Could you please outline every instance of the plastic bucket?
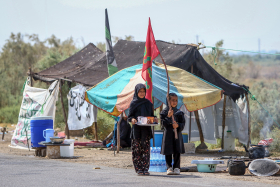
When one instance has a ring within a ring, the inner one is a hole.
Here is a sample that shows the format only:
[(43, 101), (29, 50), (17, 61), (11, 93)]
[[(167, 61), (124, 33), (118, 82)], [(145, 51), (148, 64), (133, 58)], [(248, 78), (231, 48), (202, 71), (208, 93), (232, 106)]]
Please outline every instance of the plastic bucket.
[(183, 138), (183, 142), (186, 143), (188, 143), (188, 134), (186, 133), (182, 133)]
[(54, 130), (52, 129), (45, 129), (47, 130), (43, 130), (43, 135), (45, 139), (46, 142), (51, 142), (50, 137), (53, 137), (54, 135)]
[(64, 142), (64, 144), (70, 144), (70, 146), (60, 146), (60, 156), (63, 157), (73, 157), (74, 155), (74, 144), (75, 140), (73, 139), (65, 139)]
[(198, 172), (203, 172), (214, 173), (216, 169), (217, 164), (197, 164), (197, 168)]
[(150, 146), (153, 147), (161, 147), (162, 144), (163, 132), (162, 130), (155, 130), (154, 134), (155, 142), (155, 146), (153, 146), (153, 139), (150, 140)]
[(46, 147), (42, 145), (37, 144), (40, 143), (38, 142), (45, 141), (45, 139), (43, 135), (43, 131), (47, 129), (53, 129), (53, 121), (52, 116), (42, 116), (40, 117), (32, 117), (30, 121), (31, 135), (31, 147)]

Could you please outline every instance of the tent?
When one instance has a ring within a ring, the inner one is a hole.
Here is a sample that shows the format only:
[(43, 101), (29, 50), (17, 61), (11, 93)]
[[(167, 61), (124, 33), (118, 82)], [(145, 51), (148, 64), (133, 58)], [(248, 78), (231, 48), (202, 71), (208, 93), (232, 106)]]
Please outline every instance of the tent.
[(51, 82), (58, 79), (63, 80), (70, 82), (74, 82), (79, 83), (85, 86), (92, 86), (108, 77), (107, 62), (101, 63), (97, 61), (104, 56), (106, 55), (93, 44), (89, 42), (89, 44), (79, 51), (73, 55), (59, 63), (44, 70), (40, 72), (32, 74), (35, 80), (40, 80), (46, 82)]
[[(51, 81), (59, 79), (63, 79), (72, 82), (76, 82), (84, 85), (85, 86), (93, 86), (110, 76), (108, 74), (106, 54), (97, 48), (94, 44), (90, 43), (77, 53), (63, 61), (47, 69), (37, 73), (34, 73), (33, 78), (36, 80), (47, 81)], [(224, 94), (231, 97), (235, 100), (247, 92), (240, 85), (235, 84), (223, 77), (210, 66), (203, 58), (196, 47), (184, 44), (175, 44), (157, 40), (156, 43), (167, 65), (173, 66), (191, 72), (191, 66), (193, 66), (193, 74), (224, 90)], [(143, 55), (145, 44), (145, 42), (120, 40), (113, 46), (115, 57), (119, 70), (133, 66), (133, 65), (142, 64), (143, 60)], [(154, 61), (161, 62), (160, 57), (157, 57)]]
[[(235, 100), (247, 92), (242, 87), (233, 83), (222, 76), (207, 63), (203, 58), (199, 52), (197, 48), (191, 45), (183, 44), (175, 44), (163, 41), (157, 40), (156, 42), (159, 50), (163, 57), (167, 65), (183, 69), (191, 73), (191, 68), (193, 65), (193, 74), (224, 90), (224, 94), (230, 97)], [(143, 64), (143, 54), (145, 46), (145, 42), (128, 41), (124, 40), (119, 40), (114, 46), (113, 48), (118, 67), (119, 70), (138, 64)], [(107, 62), (105, 57), (103, 57), (98, 60), (98, 64), (103, 64)], [(157, 62), (161, 62), (161, 58), (159, 56), (154, 60)]]

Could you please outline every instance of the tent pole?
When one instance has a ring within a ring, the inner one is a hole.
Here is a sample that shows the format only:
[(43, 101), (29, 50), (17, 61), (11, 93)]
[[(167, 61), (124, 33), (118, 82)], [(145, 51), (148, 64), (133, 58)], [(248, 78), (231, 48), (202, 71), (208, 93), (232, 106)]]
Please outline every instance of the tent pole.
[(189, 112), (190, 119), (189, 120), (189, 134), (188, 139), (189, 137), (189, 142), (187, 143), (190, 143), (191, 139), (191, 118), (192, 112)]
[(60, 84), (59, 89), (60, 93), (61, 103), (63, 111), (64, 118), (65, 124), (65, 132), (67, 136), (67, 139), (70, 139), (70, 135), (68, 126), (67, 122), (67, 118), (63, 102), (62, 86), (62, 81), (60, 78)]
[(224, 149), (224, 136), (225, 124), (226, 114), (225, 116), (226, 110), (226, 95), (224, 95), (223, 107), (223, 111), (222, 116), (223, 117), (222, 120), (222, 137), (221, 148)]
[(117, 153), (119, 153), (120, 147), (120, 124), (122, 120), (123, 116), (123, 112), (122, 112), (119, 120), (117, 124)]
[(248, 95), (246, 92), (246, 97), (248, 108), (248, 139), (247, 148), (249, 148), (251, 140), (251, 134), (250, 136), (251, 130), (251, 120), (250, 111), (250, 107), (249, 102)]
[[(191, 118), (192, 112), (190, 112), (189, 126), (189, 144), (191, 140)], [(193, 65), (191, 65), (191, 72), (193, 75)]]
[(33, 83), (32, 76), (33, 78), (31, 67), (29, 67), (29, 76), (30, 82), (30, 86), (33, 87)]
[[(154, 130), (155, 132), (154, 126), (152, 126), (153, 140), (153, 147), (155, 147), (155, 143)], [(153, 116), (154, 114), (154, 97), (152, 98), (153, 104)]]
[(94, 122), (94, 130), (95, 140), (98, 141), (97, 127), (97, 122)]
[(200, 145), (204, 144), (204, 138), (203, 133), (200, 122), (199, 117), (198, 111), (194, 111), (195, 116), (198, 128), (200, 137), (201, 144)]

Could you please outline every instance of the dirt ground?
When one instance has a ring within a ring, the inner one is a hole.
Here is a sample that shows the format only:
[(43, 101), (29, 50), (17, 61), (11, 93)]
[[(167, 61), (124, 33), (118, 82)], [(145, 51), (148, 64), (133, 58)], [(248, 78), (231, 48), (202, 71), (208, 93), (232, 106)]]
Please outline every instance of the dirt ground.
[[(225, 164), (220, 164), (218, 165), (215, 173), (201, 173), (196, 171), (196, 165), (191, 163), (192, 160), (201, 160), (207, 158), (220, 159), (221, 156), (246, 156), (246, 153), (242, 151), (230, 152), (225, 152), (210, 151), (206, 152), (192, 154), (183, 154), (181, 157), (181, 167), (185, 167), (192, 168), (191, 171), (193, 172), (188, 172), (185, 174), (204, 177), (202, 176), (209, 177), (222, 178), (246, 181), (257, 182), (268, 184), (276, 184), (280, 185), (280, 175), (273, 176), (269, 177), (261, 177), (255, 176), (246, 171), (246, 174), (243, 176), (234, 176), (230, 175), (226, 170), (226, 164), (228, 160), (223, 158)], [(119, 168), (128, 169), (134, 172), (131, 155), (131, 150), (123, 150), (119, 153), (114, 156), (114, 152), (106, 149), (91, 148), (87, 148), (75, 147), (74, 152), (75, 158), (69, 159), (64, 158), (62, 159), (55, 159), (59, 161), (70, 162), (74, 162), (87, 164), (91, 164), (94, 166), (99, 166), (102, 170), (102, 166)], [(36, 151), (32, 150), (9, 148), (13, 127), (8, 126), (8, 134), (5, 135), (5, 141), (1, 141), (2, 135), (0, 141), (0, 152), (6, 154), (23, 156), (34, 157)], [(270, 159), (280, 159), (280, 157), (270, 157)], [(41, 157), (41, 159), (47, 159), (49, 158)], [(0, 123), (0, 127), (4, 125)]]

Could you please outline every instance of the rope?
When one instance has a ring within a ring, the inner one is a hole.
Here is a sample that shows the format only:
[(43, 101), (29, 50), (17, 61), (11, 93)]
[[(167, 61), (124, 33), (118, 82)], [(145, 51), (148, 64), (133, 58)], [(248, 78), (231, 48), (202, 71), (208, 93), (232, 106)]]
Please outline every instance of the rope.
[(212, 52), (211, 53), (214, 57), (214, 64), (217, 65), (217, 63), (215, 61), (217, 54), (217, 52), (216, 47), (212, 47)]
[(266, 53), (251, 51), (247, 51), (241, 50), (231, 49), (221, 48), (209, 46), (204, 46), (207, 48), (212, 48), (212, 53), (214, 49), (215, 50), (217, 49), (224, 50), (229, 50), (233, 51), (246, 52), (251, 53), (266, 54), (271, 55), (280, 56), (280, 54)]
[(243, 89), (249, 93), (250, 94), (250, 98), (254, 101), (258, 101), (257, 102), (268, 114), (279, 127), (280, 127), (279, 123), (275, 121), (271, 114), (266, 110), (256, 98), (255, 95), (254, 95), (247, 89), (243, 87)]

